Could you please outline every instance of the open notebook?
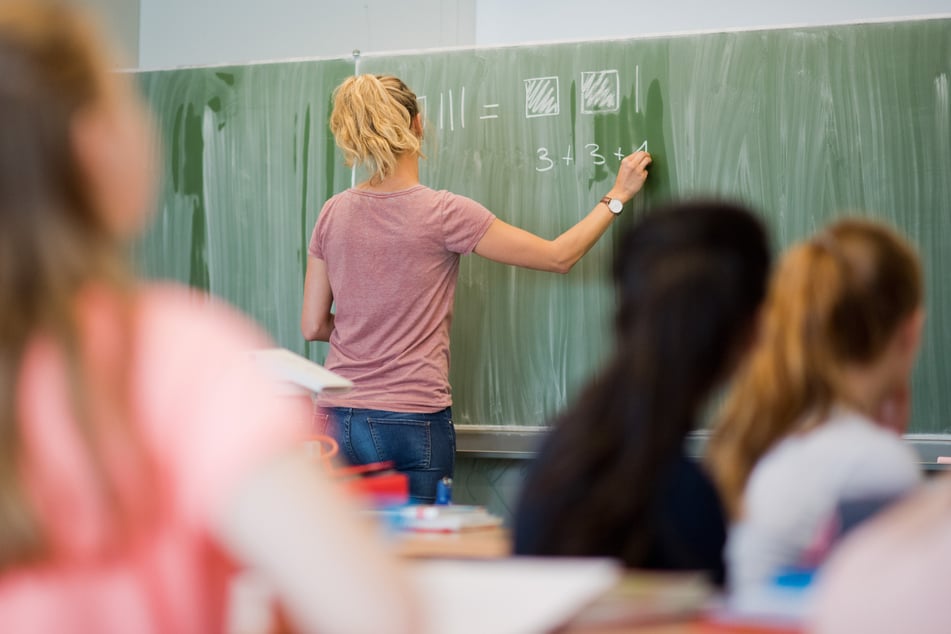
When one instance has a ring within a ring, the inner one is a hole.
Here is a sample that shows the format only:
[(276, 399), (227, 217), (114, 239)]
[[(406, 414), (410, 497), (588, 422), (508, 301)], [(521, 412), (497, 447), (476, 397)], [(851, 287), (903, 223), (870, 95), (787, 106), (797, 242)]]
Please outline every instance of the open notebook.
[(613, 561), (601, 559), (573, 559), (565, 558), (543, 559), (517, 557), (495, 560), (434, 560), (413, 563), (410, 568), (411, 576), (426, 604), (425, 617), (429, 626), (427, 631), (443, 634), (528, 634), (550, 632), (568, 621), (583, 608), (615, 585), (622, 574), (622, 568)]

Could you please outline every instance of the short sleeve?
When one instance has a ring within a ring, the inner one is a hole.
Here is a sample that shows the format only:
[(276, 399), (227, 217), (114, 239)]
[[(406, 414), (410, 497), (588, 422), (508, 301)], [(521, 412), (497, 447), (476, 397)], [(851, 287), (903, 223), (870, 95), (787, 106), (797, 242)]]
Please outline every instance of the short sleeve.
[(324, 250), (323, 239), (327, 232), (327, 225), (329, 224), (331, 216), (330, 210), (334, 199), (333, 198), (325, 203), (315, 224), (310, 239), (308, 247), (308, 255), (317, 259), (326, 260)]
[(485, 234), (495, 219), (495, 215), (482, 205), (474, 200), (447, 192), (440, 192), (441, 196), (440, 206), (445, 244), (447, 249), (452, 252), (463, 254), (471, 253)]
[(193, 304), (182, 305), (182, 292), (152, 293), (145, 306), (147, 332), (142, 335), (141, 358), (150, 360), (142, 373), (142, 417), (162, 472), (164, 492), (175, 500), (190, 520), (204, 527), (211, 523), (251, 471), (299, 442), (306, 432), (308, 409), (302, 398), (279, 395), (278, 386), (251, 362), (250, 351), (274, 345), (238, 314), (220, 305), (198, 307)]

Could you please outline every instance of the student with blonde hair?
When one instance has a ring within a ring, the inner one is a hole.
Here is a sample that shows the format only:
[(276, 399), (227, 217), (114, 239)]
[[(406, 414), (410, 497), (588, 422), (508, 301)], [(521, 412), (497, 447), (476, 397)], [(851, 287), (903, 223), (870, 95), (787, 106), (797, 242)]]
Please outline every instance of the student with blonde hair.
[(418, 502), (432, 502), (438, 480), (453, 473), (455, 447), (449, 380), (449, 333), (460, 255), (473, 252), (497, 262), (565, 274), (591, 248), (644, 183), (651, 157), (644, 151), (623, 158), (614, 185), (583, 219), (552, 241), (504, 223), (478, 202), (449, 192), (430, 189), (418, 181), (423, 126), (415, 94), (396, 76), (360, 75), (346, 79), (335, 91), (330, 127), (350, 166), (366, 167), (368, 179), (328, 200), (322, 210), (311, 237), (301, 324), (305, 339), (330, 341), (326, 366), (355, 382), (355, 389), (347, 395), (318, 398), (322, 420), (336, 435), (346, 457), (355, 464), (390, 461), (409, 476), (411, 498)]
[(126, 264), (125, 245), (144, 225), (152, 191), (149, 124), (128, 77), (113, 72), (91, 26), (65, 3), (9, 0), (0, 3), (0, 580), (0, 622), (5, 632), (78, 632), (96, 634), (143, 632), (203, 633), (224, 631), (228, 585), (236, 564), (255, 568), (275, 589), (293, 625), (301, 631), (342, 632), (416, 631), (415, 604), (396, 566), (349, 513), (344, 500), (295, 447), (309, 414), (279, 397), (249, 363), (248, 350), (269, 344), (259, 331), (233, 311), (177, 287), (138, 284)]
[(846, 503), (892, 499), (914, 487), (920, 479), (916, 458), (899, 436), (907, 425), (910, 376), (920, 339), (923, 321), (921, 268), (914, 248), (892, 229), (872, 220), (846, 219), (833, 224), (813, 238), (791, 248), (782, 259), (771, 284), (757, 344), (729, 391), (713, 432), (708, 455), (718, 486), (734, 519), (727, 546), (729, 584), (740, 604), (788, 568), (813, 568), (822, 562), (836, 533), (839, 508)]

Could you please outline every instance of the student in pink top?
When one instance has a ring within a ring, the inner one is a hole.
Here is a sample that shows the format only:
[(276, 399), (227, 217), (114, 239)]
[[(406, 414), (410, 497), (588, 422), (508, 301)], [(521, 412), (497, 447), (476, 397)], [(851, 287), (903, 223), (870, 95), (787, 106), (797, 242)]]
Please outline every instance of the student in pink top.
[(412, 501), (433, 502), (437, 480), (453, 473), (455, 447), (449, 380), (449, 331), (460, 256), (472, 252), (497, 262), (565, 274), (594, 245), (626, 203), (642, 188), (651, 159), (645, 151), (623, 158), (614, 185), (586, 217), (552, 241), (504, 223), (478, 202), (449, 192), (433, 190), (419, 183), (420, 145), (423, 129), (416, 95), (397, 77), (362, 75), (347, 79), (336, 89), (330, 127), (350, 166), (366, 166), (370, 179), (326, 201), (312, 234), (305, 285), (301, 327), (305, 339), (331, 342), (326, 366), (355, 382), (355, 389), (347, 395), (320, 398), (319, 425), (333, 432), (348, 459), (355, 464), (393, 460), (397, 469), (409, 475)]
[(0, 629), (5, 632), (146, 633), (200, 634), (224, 631), (226, 590), (236, 566), (251, 566), (273, 587), (293, 625), (303, 632), (417, 632), (414, 603), (398, 570), (297, 447), (299, 427), (307, 425), (309, 413), (276, 396), (248, 360), (248, 349), (269, 345), (259, 332), (234, 312), (176, 287), (154, 287), (135, 282), (126, 265), (123, 245), (143, 227), (152, 187), (148, 122), (127, 78), (112, 71), (86, 21), (60, 3), (8, 0), (0, 4)]
[(816, 600), (808, 631), (818, 634), (832, 634), (858, 632), (865, 634), (891, 634), (902, 632), (921, 634), (944, 634), (951, 630), (951, 613), (947, 593), (948, 570), (951, 566), (951, 477), (943, 475), (926, 484), (916, 493), (860, 527), (848, 537), (820, 573), (816, 590)]

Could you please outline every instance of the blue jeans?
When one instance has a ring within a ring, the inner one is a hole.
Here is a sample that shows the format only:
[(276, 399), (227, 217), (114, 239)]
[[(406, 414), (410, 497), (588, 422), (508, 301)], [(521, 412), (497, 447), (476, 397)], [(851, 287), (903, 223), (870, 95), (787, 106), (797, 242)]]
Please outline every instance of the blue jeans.
[[(454, 471), (455, 439), (450, 407), (435, 413), (409, 413), (349, 408), (324, 408), (323, 413), (327, 415), (324, 429), (318, 429), (318, 433), (327, 433), (337, 440), (342, 454), (352, 464), (357, 465), (391, 460), (396, 470), (408, 476), (411, 503), (430, 504), (434, 502), (437, 482), (445, 476), (452, 477)], [(325, 417), (318, 415), (317, 419), (319, 428)]]

